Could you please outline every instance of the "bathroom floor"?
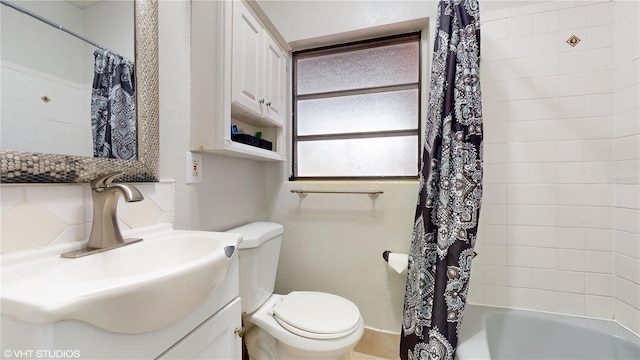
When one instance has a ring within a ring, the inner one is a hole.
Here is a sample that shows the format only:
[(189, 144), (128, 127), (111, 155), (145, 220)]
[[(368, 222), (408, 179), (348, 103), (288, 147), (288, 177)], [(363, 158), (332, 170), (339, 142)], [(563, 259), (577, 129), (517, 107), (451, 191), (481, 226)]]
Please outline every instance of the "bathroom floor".
[(351, 360), (392, 360), (386, 358), (380, 357), (358, 352), (352, 352), (351, 356)]

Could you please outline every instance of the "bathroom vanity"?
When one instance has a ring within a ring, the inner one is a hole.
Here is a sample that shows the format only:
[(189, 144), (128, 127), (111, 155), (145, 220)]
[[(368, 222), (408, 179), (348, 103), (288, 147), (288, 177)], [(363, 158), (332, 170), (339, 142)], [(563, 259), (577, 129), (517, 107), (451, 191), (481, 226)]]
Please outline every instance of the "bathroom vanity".
[[(154, 226), (164, 238), (182, 244), (166, 256), (154, 249), (167, 249), (153, 244), (162, 242), (149, 235), (140, 243), (77, 259), (60, 259), (58, 255), (68, 249), (60, 249), (56, 246), (41, 250), (3, 255), (2, 260), (3, 279), (1, 344), (4, 358), (38, 359), (47, 358), (110, 359), (241, 359), (241, 339), (237, 334), (241, 328), (241, 313), (239, 293), (239, 274), (237, 250), (230, 249), (238, 244), (239, 238), (223, 238), (219, 243), (231, 244), (222, 256), (228, 260), (223, 270), (213, 270), (217, 279), (211, 280), (211, 271), (202, 272), (198, 269), (211, 268), (197, 255), (194, 260), (191, 249), (196, 248), (200, 254), (209, 237), (224, 237), (218, 233), (166, 230), (168, 224)], [(149, 260), (128, 262), (127, 257), (138, 259), (137, 249), (143, 249)], [(188, 260), (164, 267), (169, 259), (190, 257)], [(115, 289), (111, 284), (130, 280), (132, 284)], [(63, 294), (79, 288), (76, 295), (65, 298)], [(91, 268), (82, 264), (83, 258), (90, 262)], [(213, 252), (222, 251), (222, 247), (215, 245)], [(210, 286), (199, 293), (193, 289)], [(104, 262), (100, 256), (112, 256)], [(90, 291), (91, 285), (100, 290)], [(70, 266), (76, 271), (66, 272)], [(37, 286), (36, 281), (42, 281), (42, 286)], [(65, 244), (67, 248), (78, 244)]]

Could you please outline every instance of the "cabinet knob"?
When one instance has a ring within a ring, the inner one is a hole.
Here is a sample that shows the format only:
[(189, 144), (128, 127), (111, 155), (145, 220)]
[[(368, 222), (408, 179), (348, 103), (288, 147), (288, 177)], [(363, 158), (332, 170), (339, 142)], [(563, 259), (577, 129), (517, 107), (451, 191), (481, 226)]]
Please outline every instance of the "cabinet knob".
[(265, 99), (260, 99), (259, 102), (261, 104), (265, 103)]
[(266, 102), (266, 106), (269, 107), (271, 106), (271, 102)]
[(239, 327), (241, 328), (236, 328), (234, 329), (234, 333), (238, 335), (240, 338), (244, 337), (246, 331), (245, 327)]

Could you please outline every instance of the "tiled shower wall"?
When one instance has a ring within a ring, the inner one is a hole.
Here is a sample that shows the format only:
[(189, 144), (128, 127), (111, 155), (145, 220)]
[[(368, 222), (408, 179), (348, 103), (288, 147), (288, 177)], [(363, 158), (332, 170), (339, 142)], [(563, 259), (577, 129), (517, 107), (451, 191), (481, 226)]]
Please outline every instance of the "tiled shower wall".
[[(89, 184), (35, 184), (31, 185), (0, 185), (1, 208), (0, 213), (0, 253), (4, 254), (15, 251), (66, 242), (86, 240), (90, 233), (93, 213), (91, 191)], [(117, 210), (120, 229), (125, 230), (163, 222), (174, 224), (174, 181), (164, 181), (159, 183), (146, 183), (134, 184), (143, 194), (145, 199), (140, 202), (126, 203), (120, 198)]]
[[(640, 282), (638, 278), (640, 259), (638, 221), (638, 3), (634, 1), (553, 1), (531, 6), (484, 13), (482, 28), (482, 83), (485, 130), (485, 190), (474, 271), (471, 281), (470, 302), (616, 319), (636, 333), (640, 332)], [(574, 35), (581, 40), (573, 47), (566, 41)]]
[(617, 320), (640, 334), (640, 266), (640, 90), (640, 57), (639, 53), (640, 35), (640, 4), (636, 1), (615, 2), (615, 43), (614, 54), (615, 58), (614, 141), (614, 179), (614, 260), (615, 315)]

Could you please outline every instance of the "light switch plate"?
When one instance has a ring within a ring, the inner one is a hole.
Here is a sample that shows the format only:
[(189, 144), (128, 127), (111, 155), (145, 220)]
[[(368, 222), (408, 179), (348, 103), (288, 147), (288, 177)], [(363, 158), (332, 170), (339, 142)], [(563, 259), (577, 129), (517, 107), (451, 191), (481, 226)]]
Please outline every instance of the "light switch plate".
[(186, 184), (202, 183), (203, 162), (202, 158), (202, 154), (194, 153), (190, 152), (186, 152)]

